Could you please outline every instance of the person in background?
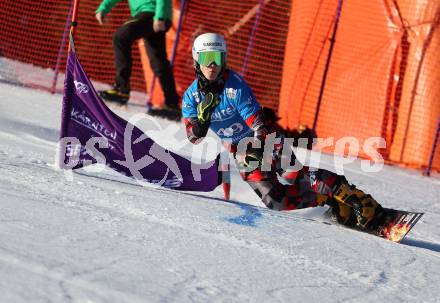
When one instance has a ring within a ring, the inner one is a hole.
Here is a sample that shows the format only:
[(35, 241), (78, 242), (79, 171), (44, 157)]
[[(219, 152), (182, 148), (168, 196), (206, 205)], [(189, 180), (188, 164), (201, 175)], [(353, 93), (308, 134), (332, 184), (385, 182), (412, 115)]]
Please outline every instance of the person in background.
[[(192, 50), (196, 78), (183, 95), (182, 110), (187, 136), (192, 144), (198, 144), (206, 135), (209, 128), (215, 133), (234, 157), (241, 176), (250, 186), (268, 208), (276, 210), (288, 210), (327, 205), (331, 206), (339, 222), (352, 226), (356, 225), (366, 229), (373, 229), (381, 216), (382, 207), (369, 195), (349, 184), (345, 177), (323, 169), (315, 169), (304, 166), (297, 170), (283, 168), (283, 142), (274, 145), (269, 154), (265, 150), (265, 144), (269, 144), (267, 138), (272, 131), (282, 139), (281, 128), (276, 126), (276, 119), (269, 110), (263, 111), (250, 88), (241, 76), (226, 66), (227, 49), (224, 37), (215, 33), (205, 33), (195, 39)], [(294, 152), (289, 152), (287, 158), (291, 166), (296, 159)]]
[[(173, 120), (180, 120), (181, 114), (178, 103), (179, 97), (176, 91), (175, 79), (166, 52), (166, 40), (165, 35), (171, 26), (172, 22), (172, 0), (128, 0), (131, 14), (131, 18), (120, 27), (116, 31), (113, 36), (113, 45), (115, 56), (115, 65), (116, 71), (115, 82), (112, 89), (99, 92), (100, 96), (107, 101), (125, 104), (128, 102), (130, 94), (130, 80), (132, 69), (132, 46), (135, 41), (139, 39), (144, 39), (147, 53), (151, 67), (154, 73), (158, 78), (164, 94), (165, 99), (165, 103), (164, 107), (159, 109), (151, 108), (148, 113), (152, 115), (159, 116)], [(103, 0), (96, 11), (95, 16), (100, 25), (104, 25), (105, 17), (120, 0)]]

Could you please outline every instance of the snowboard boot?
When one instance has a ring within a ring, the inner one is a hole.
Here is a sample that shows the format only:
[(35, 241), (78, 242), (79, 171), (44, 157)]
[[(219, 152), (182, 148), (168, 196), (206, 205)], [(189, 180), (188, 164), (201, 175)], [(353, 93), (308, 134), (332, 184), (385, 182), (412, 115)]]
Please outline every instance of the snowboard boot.
[(167, 119), (173, 121), (180, 121), (182, 116), (181, 111), (178, 105), (166, 105), (166, 104), (161, 108), (156, 108), (152, 107), (147, 110), (147, 114), (158, 117)]
[(129, 99), (129, 90), (124, 90), (114, 86), (114, 88), (108, 90), (100, 91), (99, 92), (99, 96), (106, 101), (117, 103), (123, 105), (127, 104), (127, 103)]
[(342, 217), (346, 217), (348, 221), (350, 217), (349, 210), (345, 207), (351, 207), (357, 220), (357, 225), (365, 229), (368, 229), (368, 225), (377, 219), (380, 215), (382, 211), (382, 208), (378, 202), (369, 195), (358, 189), (354, 185), (350, 185), (347, 183), (341, 183), (333, 192), (333, 197), (339, 204), (339, 209)]
[(338, 202), (332, 199), (331, 208), (333, 214), (336, 218), (337, 222), (341, 224), (349, 227), (353, 227), (357, 225), (357, 219), (352, 207), (342, 203), (338, 203)]

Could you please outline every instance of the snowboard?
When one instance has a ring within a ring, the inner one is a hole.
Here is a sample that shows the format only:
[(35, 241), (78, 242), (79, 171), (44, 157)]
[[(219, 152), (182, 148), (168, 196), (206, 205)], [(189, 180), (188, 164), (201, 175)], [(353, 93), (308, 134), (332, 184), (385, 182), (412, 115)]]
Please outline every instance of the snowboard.
[(331, 207), (324, 215), (324, 219), (330, 219), (331, 223), (335, 223), (342, 226), (362, 232), (368, 233), (379, 237), (388, 240), (398, 243), (402, 241), (424, 214), (421, 212), (415, 212), (400, 210), (385, 208), (383, 214), (375, 225), (375, 227), (371, 229), (364, 229), (358, 226), (350, 226), (344, 225), (338, 222), (336, 217), (333, 213)]

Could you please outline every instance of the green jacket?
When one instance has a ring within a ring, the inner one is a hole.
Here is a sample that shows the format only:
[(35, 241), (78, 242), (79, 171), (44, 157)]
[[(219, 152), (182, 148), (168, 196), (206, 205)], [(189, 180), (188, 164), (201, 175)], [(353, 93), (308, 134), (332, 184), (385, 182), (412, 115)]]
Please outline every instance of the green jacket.
[[(149, 12), (154, 13), (154, 20), (164, 19), (172, 20), (172, 0), (128, 0), (129, 5), (131, 14), (133, 17), (141, 12)], [(106, 15), (110, 12), (115, 5), (122, 0), (103, 0), (98, 8), (95, 13), (102, 12)]]

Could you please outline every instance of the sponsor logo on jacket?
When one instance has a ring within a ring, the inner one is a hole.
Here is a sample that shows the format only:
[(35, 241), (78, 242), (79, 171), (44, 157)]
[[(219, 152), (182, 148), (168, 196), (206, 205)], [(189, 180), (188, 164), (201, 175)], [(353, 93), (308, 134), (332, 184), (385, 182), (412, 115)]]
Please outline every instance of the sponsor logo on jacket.
[(192, 93), (192, 94), (194, 98), (196, 103), (200, 103), (200, 97), (198, 92), (196, 91)]
[(227, 107), (227, 108), (215, 111), (212, 114), (211, 120), (214, 121), (221, 121), (226, 120), (235, 115), (236, 113), (235, 109), (231, 107)]
[(218, 135), (224, 137), (231, 137), (235, 134), (240, 132), (243, 130), (243, 126), (242, 124), (237, 122), (233, 124), (228, 127), (224, 128), (220, 128), (217, 132)]
[(237, 95), (237, 90), (232, 88), (227, 88), (225, 89), (226, 93), (226, 96), (230, 99), (235, 99)]

